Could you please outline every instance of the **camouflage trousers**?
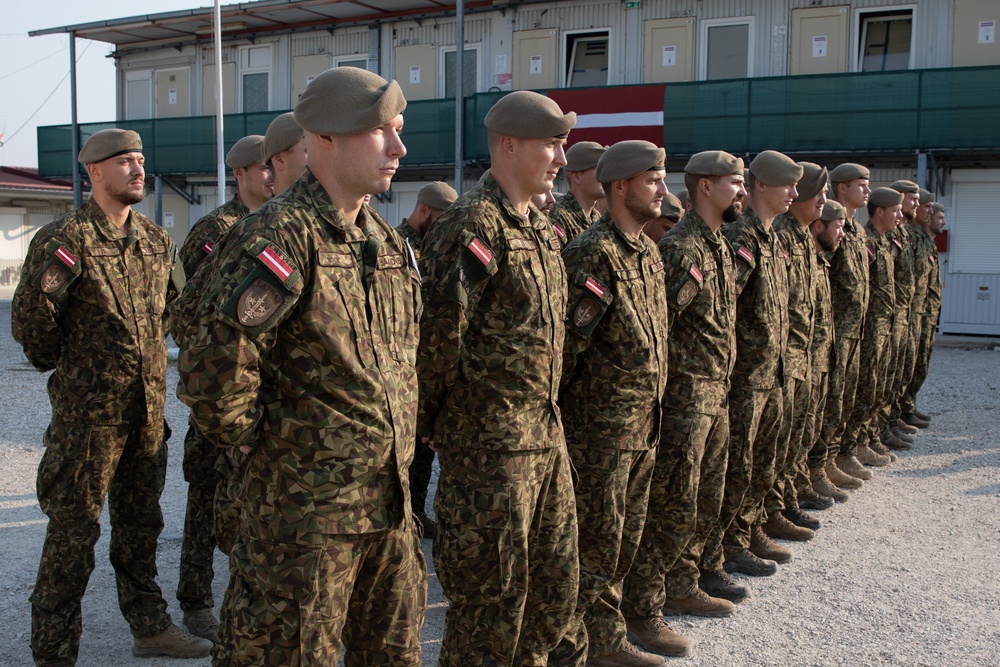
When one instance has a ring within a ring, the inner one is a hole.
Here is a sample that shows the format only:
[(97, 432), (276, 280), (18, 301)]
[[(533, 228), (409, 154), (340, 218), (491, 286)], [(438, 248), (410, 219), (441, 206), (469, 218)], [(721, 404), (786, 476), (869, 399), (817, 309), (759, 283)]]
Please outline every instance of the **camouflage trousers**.
[(237, 448), (217, 448), (215, 467), (219, 481), (215, 489), (214, 504), (212, 512), (214, 516), (214, 534), (216, 543), (220, 551), (227, 555), (231, 553), (241, 528), (241, 503), (245, 495), (243, 487), (243, 478), (247, 457)]
[(425, 515), (428, 490), (432, 474), (432, 467), (435, 454), (428, 444), (418, 436), (416, 440), (413, 460), (409, 468), (411, 499), (411, 505), (413, 513), (419, 515)]
[(920, 340), (922, 333), (922, 317), (916, 308), (911, 308), (909, 315), (909, 323), (903, 337), (904, 357), (897, 381), (895, 391), (892, 402), (889, 408), (888, 420), (889, 426), (896, 424), (904, 412), (904, 405), (906, 401), (907, 391), (914, 378), (917, 356), (919, 352)]
[(602, 655), (620, 650), (626, 636), (625, 620), (619, 608), (622, 600), (622, 582), (632, 566), (643, 533), (656, 450), (630, 451), (598, 443), (570, 444), (569, 449), (575, 473), (574, 483), (579, 534), (580, 584), (574, 620), (559, 645), (549, 654), (549, 667), (583, 665), (588, 655)]
[(792, 507), (798, 507), (795, 483), (796, 470), (800, 464), (804, 464), (808, 451), (804, 444), (812, 387), (811, 376), (807, 373), (805, 379), (787, 377), (783, 390), (785, 405), (776, 453), (776, 461), (775, 482), (765, 499), (765, 509), (769, 513)]
[(212, 608), (214, 604), (212, 590), (214, 555), (216, 545), (214, 507), (217, 490), (222, 481), (215, 465), (220, 451), (205, 438), (193, 423), (189, 423), (184, 442), (183, 473), (188, 489), (177, 594), (181, 609), (187, 611)]
[(777, 451), (782, 419), (785, 409), (784, 391), (780, 386), (764, 389), (751, 388), (743, 385), (734, 385), (729, 397), (730, 427), (730, 445), (725, 494), (720, 522), (733, 516), (721, 541), (727, 551), (741, 551), (749, 548), (751, 528), (764, 522), (764, 502), (775, 480)]
[(901, 407), (904, 414), (912, 414), (916, 408), (916, 396), (926, 379), (929, 371), (930, 360), (935, 340), (937, 324), (937, 319), (925, 315), (921, 319), (917, 352), (915, 356), (914, 372), (912, 378), (905, 391)]
[(625, 579), (622, 612), (626, 618), (648, 618), (661, 614), (666, 599), (685, 597), (698, 585), (700, 559), (710, 532), (719, 521), (726, 470), (729, 423), (728, 413), (707, 414), (677, 410), (665, 404), (661, 434), (651, 488), (647, 521), (638, 553), (632, 568)]
[(32, 599), (32, 654), (37, 665), (73, 664), (77, 657), (82, 626), (81, 601), (95, 564), (94, 547), (100, 536), (100, 518), (107, 495), (111, 523), (110, 560), (115, 572), (120, 608), (134, 636), (151, 636), (164, 631), (170, 623), (167, 605), (155, 580), (157, 540), (164, 526), (159, 500), (164, 487), (167, 457), (165, 421), (146, 426), (69, 424), (55, 417), (44, 435), (45, 450), (39, 466), (36, 486), (40, 507), (49, 519)]
[(835, 332), (828, 381), (828, 387), (825, 405), (822, 415), (822, 425), (818, 440), (824, 444), (831, 457), (838, 454), (851, 455), (856, 454), (856, 441), (843, 438), (852, 414), (857, 392), (857, 386), (860, 369), (860, 339), (841, 336)]
[(835, 448), (830, 448), (819, 436), (823, 423), (824, 407), (827, 400), (828, 382), (828, 372), (813, 368), (811, 376), (812, 390), (810, 396), (810, 407), (806, 418), (807, 424), (807, 429), (804, 442), (809, 445), (805, 469), (800, 468), (796, 477), (798, 489), (811, 488), (811, 484), (804, 488), (802, 484), (810, 479), (808, 471), (825, 467), (827, 461), (838, 452)]
[(910, 309), (896, 311), (891, 336), (891, 349), (888, 370), (888, 379), (882, 386), (879, 398), (879, 422), (881, 430), (886, 430), (896, 423), (900, 417), (899, 404), (907, 379), (912, 373), (912, 367), (915, 354), (912, 344), (913, 339), (910, 333)]
[(547, 665), (549, 653), (572, 628), (579, 584), (578, 532), (571, 468), (565, 444), (541, 450), (507, 452), (482, 449), (463, 435), (456, 444), (438, 443), (440, 475), (434, 507), (438, 526), (433, 549), (435, 566), (445, 597), (449, 602), (438, 665), (449, 667), (488, 665), (528, 667)]
[(861, 356), (866, 360), (859, 375), (858, 388), (854, 408), (844, 437), (853, 440), (854, 444), (853, 454), (857, 452), (857, 446), (859, 438), (867, 441), (871, 436), (874, 428), (876, 438), (878, 434), (878, 412), (881, 405), (881, 398), (885, 392), (885, 386), (889, 380), (889, 366), (891, 359), (891, 332), (873, 332), (861, 340)]
[(220, 642), (213, 647), (213, 666), (220, 667), (272, 665), (286, 667), (330, 667), (337, 664), (342, 641), (346, 667), (378, 665), (416, 666), (421, 664), (420, 632), (423, 625), (427, 591), (426, 567), (413, 520), (409, 519), (393, 530), (356, 535), (299, 534), (290, 542), (267, 542), (241, 531), (230, 556), (230, 577), (220, 616)]

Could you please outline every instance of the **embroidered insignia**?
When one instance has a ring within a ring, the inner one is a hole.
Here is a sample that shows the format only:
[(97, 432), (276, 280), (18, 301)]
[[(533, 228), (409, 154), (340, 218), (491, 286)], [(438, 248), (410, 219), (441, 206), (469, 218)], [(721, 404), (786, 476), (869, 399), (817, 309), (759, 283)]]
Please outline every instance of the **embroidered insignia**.
[(390, 255), (379, 255), (376, 261), (377, 270), (394, 269), (403, 268), (406, 264), (403, 254), (392, 254)]
[(555, 223), (552, 223), (553, 227), (560, 239), (564, 239), (566, 235), (564, 231), (561, 226)]
[(46, 294), (51, 294), (59, 290), (66, 282), (71, 273), (58, 264), (51, 264), (45, 271), (41, 277), (40, 282), (41, 291)]
[(74, 267), (78, 260), (68, 251), (66, 250), (64, 246), (60, 246), (54, 253), (66, 266), (71, 268)]
[(488, 266), (493, 258), (492, 254), (488, 248), (477, 238), (473, 238), (468, 247), (469, 249), (484, 266)]
[(687, 306), (698, 292), (698, 285), (694, 282), (688, 279), (680, 288), (677, 294), (676, 301), (679, 306)]
[(689, 270), (689, 274), (694, 278), (698, 285), (701, 285), (703, 281), (703, 275), (700, 271), (696, 266), (692, 265)]
[(206, 242), (202, 247), (203, 251), (207, 254), (211, 254), (212, 253), (214, 249), (214, 245), (210, 242)]
[(238, 319), (243, 326), (254, 327), (264, 324), (283, 304), (284, 298), (278, 290), (264, 279), (257, 279), (243, 292), (238, 301), (237, 310)]
[(562, 247), (562, 241), (558, 238), (548, 238), (548, 244), (551, 250), (560, 251)]
[(600, 298), (602, 298), (606, 291), (606, 287), (593, 278), (588, 276), (585, 283), (585, 287), (595, 294)]
[[(600, 304), (592, 298), (583, 298), (575, 308), (572, 317), (573, 325), (578, 328), (583, 328), (592, 323), (601, 310)], [(590, 281), (588, 278), (588, 288)], [(602, 289), (601, 294), (604, 294)]]
[(281, 282), (285, 282), (294, 272), (293, 268), (282, 258), (277, 249), (269, 245), (264, 250), (259, 253), (258, 257), (264, 264)]
[(752, 254), (745, 247), (741, 247), (737, 250), (737, 254), (745, 261), (752, 264), (754, 260)]

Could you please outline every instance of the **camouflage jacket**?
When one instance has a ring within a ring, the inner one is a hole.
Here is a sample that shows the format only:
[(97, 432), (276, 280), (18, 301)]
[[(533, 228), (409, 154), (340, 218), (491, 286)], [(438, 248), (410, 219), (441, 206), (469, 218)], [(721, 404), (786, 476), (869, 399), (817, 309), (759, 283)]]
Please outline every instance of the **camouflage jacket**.
[(563, 252), (569, 287), (566, 340), (564, 349), (561, 405), (567, 443), (571, 446), (599, 442), (625, 450), (647, 450), (656, 446), (660, 432), (660, 407), (667, 377), (667, 310), (662, 257), (645, 234), (635, 238), (621, 231), (606, 214), (574, 240)]
[[(870, 298), (865, 320), (864, 337), (869, 339), (877, 335), (885, 335), (891, 332), (896, 308), (893, 257), (889, 239), (877, 231), (872, 223), (868, 222), (865, 227), (867, 236), (866, 251), (869, 257), (869, 272)], [(869, 359), (862, 362), (867, 363)]]
[(425, 305), (418, 359), (420, 383), (419, 433), (442, 445), (470, 444), (487, 449), (506, 451), (528, 450), (558, 446), (564, 441), (557, 402), (562, 368), (567, 292), (566, 278), (560, 254), (561, 244), (548, 220), (532, 206), (527, 216), (519, 214), (491, 175), (483, 183), (466, 193), (442, 215), (424, 238), (422, 259)]
[(816, 257), (814, 278), (815, 292), (814, 329), (811, 351), (813, 371), (828, 372), (830, 368), (831, 354), (834, 340), (833, 311), (829, 275), (829, 262), (825, 253), (817, 253)]
[(579, 202), (572, 193), (568, 192), (558, 199), (553, 205), (548, 216), (553, 228), (562, 241), (564, 246), (568, 244), (601, 217), (596, 210), (592, 210), (590, 218), (585, 215)]
[(924, 280), (926, 293), (921, 312), (922, 316), (929, 317), (936, 322), (940, 313), (942, 289), (938, 252), (935, 242), (927, 233), (920, 229), (917, 233), (918, 246), (915, 255), (915, 263), (917, 267), (923, 266), (925, 270)]
[(908, 231), (910, 236), (913, 254), (913, 295), (911, 301), (911, 317), (918, 317), (924, 315), (926, 310), (926, 301), (932, 261), (929, 258), (930, 247), (931, 243), (928, 237), (912, 223), (908, 223), (909, 227)]
[(400, 235), (409, 245), (414, 254), (415, 258), (419, 261), (421, 248), (422, 238), (404, 217), (402, 222), (397, 226), (396, 230)]
[(705, 414), (722, 414), (726, 412), (730, 378), (736, 358), (736, 272), (730, 243), (721, 233), (712, 231), (704, 220), (692, 210), (660, 239), (658, 246), (665, 265), (665, 284), (670, 317), (669, 363), (670, 377), (666, 390), (665, 403), (677, 409)]
[(409, 507), (407, 470), (413, 455), (417, 382), (415, 365), (420, 299), (418, 274), (401, 237), (369, 207), (363, 207), (357, 222), (345, 219), (307, 168), (298, 182), (233, 228), (240, 234), (227, 239), (215, 258), (216, 270), (191, 331), (187, 348), (181, 352), (179, 397), (191, 407), (193, 421), (210, 440), (221, 446), (253, 445), (244, 475), (244, 493), (256, 502), (251, 529), (275, 540), (302, 533), (351, 534), (384, 530), (398, 524)]
[(801, 381), (806, 381), (811, 365), (811, 353), (814, 328), (816, 293), (815, 281), (816, 265), (816, 247), (812, 234), (801, 226), (791, 213), (784, 213), (775, 220), (774, 229), (778, 236), (779, 243), (788, 257), (788, 302), (789, 330), (786, 355), (784, 361), (786, 373)]
[(763, 224), (752, 210), (748, 209), (737, 221), (723, 227), (723, 232), (732, 245), (736, 267), (738, 292), (736, 327), (737, 353), (732, 382), (739, 381), (752, 388), (767, 389), (783, 384), (784, 374), (782, 364), (788, 337), (788, 275), (786, 254), (779, 243), (775, 232), (764, 228)]
[(830, 258), (830, 276), (831, 296), (834, 309), (834, 325), (837, 337), (861, 339), (864, 319), (869, 300), (869, 255), (867, 249), (867, 236), (865, 230), (854, 220), (846, 220), (844, 227), (844, 237), (838, 249)]
[(237, 221), (250, 213), (237, 194), (228, 202), (212, 211), (198, 220), (189, 232), (180, 250), (179, 255), (187, 276), (193, 276), (199, 266), (212, 252), (216, 243), (223, 233)]
[(162, 421), (166, 394), (166, 358), (164, 320), (166, 307), (183, 285), (183, 269), (175, 260), (175, 244), (162, 228), (133, 210), (125, 227), (119, 230), (92, 199), (80, 208), (43, 227), (32, 239), (12, 303), (12, 332), (33, 365), (40, 370), (55, 370), (48, 384), (53, 413), (63, 419), (84, 424), (144, 424)]
[(911, 225), (907, 220), (900, 226), (886, 234), (893, 260), (894, 282), (895, 287), (896, 313), (907, 314), (914, 294), (914, 246), (910, 229)]

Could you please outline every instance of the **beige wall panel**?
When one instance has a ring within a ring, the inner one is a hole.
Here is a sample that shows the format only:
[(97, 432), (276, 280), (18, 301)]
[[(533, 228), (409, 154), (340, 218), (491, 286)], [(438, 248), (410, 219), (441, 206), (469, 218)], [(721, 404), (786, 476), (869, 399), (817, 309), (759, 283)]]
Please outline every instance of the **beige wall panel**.
[[(996, 0), (954, 0), (954, 7), (952, 57), (952, 66), (958, 67), (965, 66), (994, 65), (1000, 64), (1000, 45), (997, 41), (997, 29), (1000, 22), (1000, 3)], [(989, 29), (988, 22), (992, 22), (992, 35), (988, 35)]]
[(174, 117), (186, 117), (191, 115), (190, 84), (190, 71), (187, 67), (180, 69), (174, 69), (158, 70), (155, 75), (155, 98), (156, 112), (155, 117), (159, 118)]
[(848, 6), (836, 6), (799, 9), (793, 9), (790, 42), (790, 75), (823, 74), (844, 72), (848, 71), (848, 60), (850, 13)]
[[(162, 198), (163, 214), (161, 219), (165, 229), (178, 248), (182, 245), (190, 228), (190, 206), (188, 202), (177, 194), (163, 192)], [(170, 217), (172, 213), (172, 226), (170, 226)]]
[(437, 50), (435, 46), (427, 44), (420, 45), (399, 46), (395, 48), (395, 72), (394, 76), (401, 88), (407, 100), (434, 99), (436, 95), (436, 74)]
[(331, 67), (330, 58), (326, 53), (320, 55), (300, 56), (292, 58), (292, 107), (296, 104), (312, 77), (317, 76)]
[(644, 22), (644, 40), (643, 83), (690, 81), (694, 79), (694, 61), (695, 19), (691, 17), (674, 19), (648, 20)]
[(524, 89), (533, 90), (558, 87), (559, 77), (559, 61), (558, 56), (559, 32), (555, 29), (544, 29), (540, 30), (520, 31), (514, 33), (513, 40), (514, 61), (513, 66), (513, 89), (518, 90)]
[[(234, 63), (230, 62), (222, 64), (223, 96), (223, 114), (235, 113), (236, 106), (235, 87), (236, 74)], [(202, 82), (202, 115), (213, 115), (215, 111), (215, 69), (214, 65), (203, 67)]]

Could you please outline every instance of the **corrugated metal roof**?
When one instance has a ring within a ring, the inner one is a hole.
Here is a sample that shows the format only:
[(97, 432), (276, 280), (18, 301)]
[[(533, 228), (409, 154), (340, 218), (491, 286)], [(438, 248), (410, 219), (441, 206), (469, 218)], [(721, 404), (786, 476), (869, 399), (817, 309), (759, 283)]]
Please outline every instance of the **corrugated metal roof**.
[(40, 177), (36, 168), (0, 166), (0, 189), (8, 194), (12, 191), (63, 193), (72, 195), (73, 189), (72, 182), (60, 179), (51, 179)]

